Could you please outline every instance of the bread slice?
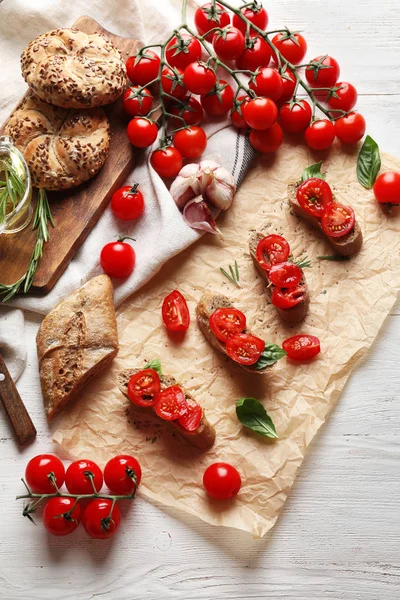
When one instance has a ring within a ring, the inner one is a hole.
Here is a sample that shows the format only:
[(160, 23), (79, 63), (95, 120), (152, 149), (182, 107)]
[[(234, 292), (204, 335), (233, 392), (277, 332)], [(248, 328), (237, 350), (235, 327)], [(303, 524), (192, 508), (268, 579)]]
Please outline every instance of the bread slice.
[(315, 218), (303, 209), (298, 202), (297, 197), (297, 190), (300, 184), (297, 183), (288, 185), (288, 195), (289, 201), (294, 213), (299, 217), (307, 221), (319, 230), (337, 253), (343, 256), (353, 256), (361, 249), (363, 241), (362, 232), (356, 220), (353, 230), (348, 235), (338, 238), (332, 238), (324, 233), (320, 220)]
[[(281, 319), (285, 322), (291, 324), (297, 324), (304, 320), (308, 311), (310, 300), (307, 284), (303, 272), (303, 278), (299, 285), (304, 285), (305, 291), (305, 300), (290, 309), (282, 309), (275, 307)], [(269, 282), (268, 274), (259, 264), (256, 257), (256, 252), (259, 242), (266, 237), (266, 234), (255, 232), (251, 234), (249, 241), (249, 250), (255, 266), (263, 278), (267, 283), (266, 289), (270, 297), (275, 287), (275, 286)]]
[(105, 274), (92, 279), (52, 309), (42, 322), (37, 335), (37, 348), (41, 385), (45, 410), (49, 422), (76, 397), (87, 383), (104, 369), (118, 353), (118, 339), (113, 297), (113, 288), (110, 278)]
[[(214, 428), (205, 417), (203, 409), (203, 416), (198, 428), (192, 432), (188, 431), (180, 425), (178, 421), (163, 421), (170, 425), (183, 437), (187, 440), (194, 446), (204, 451), (209, 449), (214, 445), (216, 434)], [(117, 379), (119, 388), (124, 395), (128, 398), (128, 384), (131, 377), (141, 371), (142, 369), (127, 368), (118, 372)], [(185, 395), (186, 399), (196, 402), (192, 395), (187, 392), (181, 384), (177, 383), (174, 377), (162, 375), (160, 378), (161, 391), (173, 385), (179, 385)], [(153, 407), (143, 407), (135, 406), (135, 410), (142, 411), (153, 411)]]
[[(233, 304), (228, 297), (224, 296), (224, 295), (207, 291), (202, 296), (196, 308), (197, 321), (202, 332), (208, 341), (218, 350), (228, 356), (225, 344), (218, 340), (218, 339), (211, 330), (209, 322), (210, 317), (218, 308), (234, 308)], [(257, 370), (249, 366), (242, 365), (233, 361), (233, 362), (247, 371), (254, 374), (263, 374), (270, 371), (275, 367), (272, 365), (268, 366), (261, 370)], [(252, 335), (252, 332), (246, 327), (243, 333)]]

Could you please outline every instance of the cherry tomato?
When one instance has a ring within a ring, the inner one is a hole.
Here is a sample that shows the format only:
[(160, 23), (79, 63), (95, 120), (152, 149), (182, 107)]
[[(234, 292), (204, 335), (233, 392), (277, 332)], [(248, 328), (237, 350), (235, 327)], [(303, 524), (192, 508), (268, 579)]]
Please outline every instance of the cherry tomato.
[(247, 124), (244, 118), (243, 113), (243, 108), (249, 99), (249, 97), (242, 94), (238, 96), (237, 101), (237, 107), (233, 107), (230, 114), (232, 122), (235, 127), (239, 129), (243, 129), (247, 128)]
[(203, 415), (203, 411), (201, 406), (196, 402), (190, 398), (186, 398), (187, 412), (182, 416), (178, 420), (179, 424), (185, 429), (190, 432), (193, 432), (197, 430), (201, 422)]
[(142, 471), (139, 462), (133, 456), (127, 455), (117, 455), (108, 461), (104, 469), (104, 480), (108, 488), (116, 495), (129, 495), (133, 493), (140, 484), (142, 476)]
[(131, 274), (135, 265), (136, 257), (135, 251), (130, 244), (124, 242), (125, 237), (121, 237), (118, 241), (108, 243), (102, 248), (100, 256), (100, 263), (105, 273), (111, 277), (124, 278)]
[(265, 130), (271, 128), (277, 120), (278, 114), (278, 110), (276, 104), (268, 98), (256, 98), (248, 101), (243, 108), (243, 115), (247, 124), (255, 130)]
[(185, 298), (178, 290), (175, 290), (165, 297), (162, 307), (162, 316), (165, 326), (171, 331), (185, 331), (188, 329), (190, 322), (190, 313)]
[(185, 68), (183, 81), (187, 90), (197, 95), (202, 95), (206, 94), (212, 90), (217, 82), (217, 78), (214, 70), (203, 63), (199, 61), (191, 63), (186, 69)]
[(136, 147), (145, 148), (152, 145), (155, 141), (157, 139), (158, 131), (157, 125), (152, 121), (143, 117), (134, 117), (129, 123), (127, 129), (127, 133), (130, 143)]
[(265, 342), (257, 337), (249, 334), (239, 333), (241, 334), (236, 334), (229, 337), (226, 343), (226, 350), (229, 357), (236, 362), (243, 365), (253, 365), (258, 361), (265, 348)]
[(138, 406), (145, 407), (154, 406), (156, 398), (160, 392), (161, 389), (160, 384), (160, 379), (158, 374), (155, 370), (148, 368), (150, 369), (144, 369), (133, 375), (128, 382), (128, 396), (132, 403)]
[(174, 145), (183, 157), (193, 159), (199, 157), (204, 151), (207, 145), (207, 137), (205, 131), (200, 127), (196, 126), (192, 126), (181, 130), (174, 135)]
[(340, 89), (335, 92), (338, 97), (331, 96), (328, 102), (328, 106), (333, 109), (342, 110), (347, 112), (354, 108), (357, 102), (358, 96), (357, 90), (351, 83), (345, 82), (338, 82), (335, 87)]
[(316, 121), (305, 130), (305, 139), (308, 146), (315, 150), (319, 150), (319, 151), (327, 149), (331, 147), (335, 138), (335, 127), (333, 123), (326, 119)]
[(263, 67), (257, 70), (256, 75), (252, 77), (249, 84), (249, 88), (253, 90), (258, 96), (266, 97), (276, 102), (281, 98), (283, 91), (283, 86), (282, 77), (276, 69), (269, 67)]
[(177, 176), (183, 165), (183, 161), (181, 153), (173, 146), (170, 146), (165, 148), (161, 148), (153, 152), (150, 160), (152, 166), (159, 175), (164, 178), (171, 178)]
[[(214, 8), (210, 2), (196, 9), (194, 20), (196, 28), (199, 34), (202, 35), (217, 27), (222, 28), (230, 24), (230, 17), (226, 10), (218, 3), (216, 3)], [(213, 32), (206, 36), (205, 40), (211, 41), (215, 32)]]
[(141, 86), (146, 85), (153, 81), (158, 76), (160, 67), (160, 59), (158, 55), (151, 50), (147, 49), (143, 56), (138, 55), (132, 56), (127, 59), (126, 66), (128, 76), (131, 81)]
[(133, 186), (129, 185), (116, 190), (113, 195), (111, 201), (111, 209), (116, 217), (124, 221), (136, 219), (141, 216), (144, 210), (144, 199), (140, 190), (138, 190), (138, 184), (134, 184)]
[(200, 59), (202, 54), (202, 48), (200, 43), (197, 39), (190, 35), (185, 33), (180, 33), (179, 38), (175, 35), (166, 46), (166, 60), (172, 67), (176, 67), (183, 70), (190, 64), (195, 61)]
[(292, 308), (305, 301), (306, 295), (305, 285), (301, 284), (294, 288), (281, 288), (275, 287), (272, 293), (271, 297), (271, 301), (274, 306), (279, 309), (286, 310)]
[(94, 492), (92, 481), (97, 492), (99, 492), (103, 485), (103, 475), (101, 470), (97, 464), (90, 460), (77, 460), (70, 464), (66, 471), (65, 480), (66, 487), (71, 494), (90, 494)]
[(173, 385), (162, 390), (156, 399), (155, 406), (155, 411), (158, 416), (165, 420), (175, 420), (185, 415), (188, 409), (184, 393), (178, 385)]
[(236, 468), (227, 463), (220, 462), (211, 464), (204, 473), (203, 478), (203, 484), (209, 496), (217, 500), (227, 500), (235, 497), (239, 492), (242, 483), (240, 475)]
[[(268, 15), (266, 10), (261, 6), (257, 6), (255, 3), (254, 7), (245, 7), (241, 8), (241, 12), (249, 21), (260, 29), (265, 30), (268, 24)], [(247, 30), (247, 23), (234, 13), (232, 22), (234, 26), (241, 30), (244, 35)], [(251, 27), (250, 30), (250, 35), (253, 36), (258, 35), (258, 33), (255, 29)]]
[(321, 219), (322, 228), (327, 235), (333, 238), (338, 238), (346, 236), (353, 230), (355, 222), (355, 214), (352, 208), (338, 203), (331, 203), (326, 205)]
[(90, 537), (98, 539), (103, 539), (112, 537), (118, 529), (120, 524), (121, 514), (119, 508), (116, 503), (112, 508), (113, 502), (108, 499), (93, 499), (86, 507), (83, 513), (82, 520), (83, 526)]
[(272, 266), (287, 261), (290, 254), (290, 247), (286, 239), (279, 235), (271, 234), (260, 240), (256, 250), (256, 259), (258, 263), (265, 271), (269, 272)]
[(124, 93), (122, 99), (123, 107), (126, 113), (132, 116), (145, 116), (151, 109), (153, 100), (153, 96), (147, 88), (141, 90), (139, 86), (134, 86), (128, 88)]
[(235, 27), (229, 27), (215, 34), (213, 40), (213, 46), (218, 57), (225, 61), (228, 60), (233, 60), (239, 57), (245, 51), (245, 39), (243, 33)]
[(380, 175), (375, 182), (373, 189), (375, 197), (380, 204), (393, 204), (395, 205), (400, 204), (400, 173), (394, 172), (387, 172)]
[(170, 113), (181, 117), (184, 121), (178, 118), (171, 118), (171, 125), (175, 128), (179, 128), (185, 125), (198, 125), (203, 121), (204, 113), (200, 102), (190, 95), (182, 101), (182, 102), (171, 107)]
[(184, 98), (186, 94), (186, 90), (183, 81), (183, 70), (175, 67), (172, 68), (168, 67), (164, 67), (162, 71), (161, 78), (161, 86), (164, 93), (175, 98), (180, 99)]
[(310, 360), (320, 353), (320, 340), (315, 336), (305, 334), (301, 334), (292, 337), (284, 341), (282, 345), (283, 348), (286, 352), (289, 359), (303, 361)]
[(242, 333), (246, 326), (246, 317), (240, 310), (233, 308), (219, 308), (210, 317), (209, 321), (210, 327), (217, 339), (225, 343), (231, 335)]
[(233, 88), (225, 80), (219, 80), (214, 88), (207, 94), (201, 97), (201, 104), (207, 114), (219, 117), (226, 115), (233, 107), (234, 94)]
[(258, 67), (268, 66), (272, 56), (272, 52), (269, 46), (262, 37), (253, 37), (248, 43), (250, 44), (236, 61), (237, 68), (241, 70), (247, 70), (256, 71)]
[(49, 475), (52, 473), (54, 474), (57, 487), (59, 488), (63, 485), (65, 478), (65, 471), (63, 463), (56, 456), (49, 454), (42, 454), (34, 457), (28, 462), (25, 471), (25, 479), (32, 492), (43, 494), (52, 493), (56, 491)]
[(270, 270), (268, 276), (271, 283), (278, 287), (283, 288), (293, 288), (298, 286), (304, 276), (300, 267), (290, 262), (285, 262), (275, 265), (273, 265)]
[[(310, 62), (310, 66), (307, 67), (305, 72), (307, 81), (312, 88), (332, 88), (336, 83), (340, 75), (340, 67), (338, 62), (332, 57), (327, 55), (328, 56), (318, 56)], [(328, 91), (315, 92), (315, 95), (326, 96), (328, 95)]]
[(81, 509), (79, 503), (77, 503), (75, 499), (64, 497), (53, 497), (48, 500), (43, 511), (43, 523), (47, 531), (52, 534), (58, 536), (63, 536), (72, 533), (78, 526), (81, 520)]
[(304, 131), (310, 123), (312, 116), (312, 111), (310, 106), (304, 99), (292, 105), (290, 103), (286, 103), (281, 106), (279, 114), (281, 127), (286, 131), (290, 133), (298, 133)]
[(307, 51), (307, 44), (305, 38), (299, 33), (294, 33), (293, 35), (289, 33), (279, 33), (272, 38), (272, 42), (280, 53), (282, 54), (283, 58), (294, 65), (301, 63), (305, 56)]
[(317, 218), (321, 218), (326, 206), (331, 203), (333, 198), (332, 191), (328, 183), (321, 179), (315, 178), (311, 178), (302, 183), (297, 190), (297, 200), (302, 208), (310, 215)]
[(281, 104), (289, 100), (293, 97), (296, 85), (296, 79), (293, 73), (290, 69), (286, 69), (284, 73), (281, 75), (282, 81), (282, 87), (283, 85), (282, 93), (279, 99), (279, 103)]
[(364, 117), (359, 113), (352, 112), (345, 116), (338, 119), (335, 123), (336, 134), (340, 141), (345, 144), (354, 144), (361, 140), (365, 133), (366, 129), (366, 123)]
[(258, 131), (254, 130), (250, 132), (249, 139), (251, 144), (253, 148), (259, 152), (264, 153), (276, 152), (282, 144), (283, 140), (283, 131), (279, 123), (275, 123), (272, 127), (266, 130)]

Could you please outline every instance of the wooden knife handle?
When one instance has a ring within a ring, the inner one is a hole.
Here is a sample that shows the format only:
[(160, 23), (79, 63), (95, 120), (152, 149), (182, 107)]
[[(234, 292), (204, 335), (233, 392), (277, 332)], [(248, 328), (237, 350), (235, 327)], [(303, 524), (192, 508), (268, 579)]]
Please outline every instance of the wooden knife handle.
[(32, 441), (36, 436), (36, 430), (33, 424), (25, 406), (13, 381), (3, 359), (0, 354), (0, 399), (14, 428), (19, 444), (23, 445)]

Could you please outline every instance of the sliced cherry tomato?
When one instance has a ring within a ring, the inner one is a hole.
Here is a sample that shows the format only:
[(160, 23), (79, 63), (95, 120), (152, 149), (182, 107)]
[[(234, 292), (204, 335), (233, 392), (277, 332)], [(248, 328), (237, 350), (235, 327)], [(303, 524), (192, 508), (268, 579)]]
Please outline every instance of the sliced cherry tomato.
[(327, 149), (331, 147), (335, 138), (335, 127), (333, 123), (325, 118), (320, 120), (316, 121), (305, 130), (305, 139), (308, 146), (315, 150), (319, 150), (319, 151)]
[(266, 41), (262, 38), (257, 36), (250, 39), (246, 48), (236, 61), (237, 69), (256, 71), (258, 67), (268, 66), (272, 56), (272, 52)]
[(346, 236), (353, 230), (355, 223), (355, 214), (353, 208), (337, 203), (331, 203), (326, 205), (321, 219), (322, 228), (327, 235), (333, 238), (338, 238)]
[(257, 96), (266, 97), (276, 102), (281, 98), (283, 91), (283, 80), (277, 69), (269, 67), (262, 67), (256, 71), (256, 74), (250, 79), (249, 88), (253, 90), (257, 95)]
[(281, 74), (282, 82), (282, 93), (279, 99), (279, 104), (282, 104), (292, 99), (296, 86), (296, 78), (292, 71), (288, 68)]
[(101, 470), (95, 462), (87, 459), (83, 459), (72, 462), (67, 468), (65, 478), (65, 484), (70, 494), (89, 494), (93, 493), (93, 485), (97, 492), (99, 492), (103, 485), (103, 475)]
[(219, 58), (223, 60), (233, 60), (239, 57), (245, 51), (245, 39), (243, 34), (237, 27), (227, 27), (214, 35), (213, 44), (214, 49)]
[[(338, 96), (336, 97), (332, 95), (328, 100), (328, 106), (334, 109), (341, 110), (347, 112), (353, 109), (357, 102), (358, 96), (357, 90), (351, 83), (345, 82), (338, 82), (335, 87), (335, 94)], [(334, 116), (338, 113), (332, 112), (333, 116)]]
[(236, 468), (229, 464), (220, 462), (211, 464), (204, 473), (203, 478), (203, 484), (209, 496), (217, 500), (227, 500), (235, 497), (239, 492), (242, 483), (240, 475)]
[(304, 131), (310, 123), (312, 116), (312, 111), (310, 105), (304, 100), (302, 100), (293, 104), (291, 103), (286, 103), (281, 106), (279, 114), (281, 127), (286, 131), (290, 133), (298, 133)]
[(136, 255), (134, 250), (130, 244), (124, 242), (125, 237), (121, 237), (118, 241), (107, 243), (101, 251), (100, 258), (101, 266), (105, 273), (111, 277), (122, 278), (128, 277), (132, 272), (134, 268), (136, 260)]
[(256, 250), (256, 259), (258, 263), (265, 271), (269, 272), (272, 266), (287, 261), (290, 254), (290, 247), (286, 239), (279, 235), (273, 234), (260, 240)]
[(267, 153), (276, 152), (282, 144), (283, 140), (283, 131), (279, 123), (275, 123), (272, 127), (266, 130), (259, 131), (255, 130), (251, 131), (249, 137), (250, 142), (254, 149), (262, 153)]
[(285, 262), (272, 266), (268, 274), (269, 279), (271, 283), (280, 288), (293, 288), (298, 286), (304, 276), (300, 267), (290, 262)]
[(345, 116), (338, 119), (335, 123), (335, 128), (336, 134), (340, 141), (345, 144), (354, 144), (361, 140), (365, 133), (366, 129), (366, 123), (364, 117), (359, 113), (352, 112)]
[(248, 334), (240, 333), (229, 337), (226, 343), (226, 351), (230, 358), (236, 362), (243, 365), (251, 365), (257, 363), (261, 355), (265, 348), (265, 342), (258, 337)]
[(152, 153), (150, 161), (152, 166), (159, 175), (164, 178), (172, 178), (177, 176), (183, 165), (183, 161), (181, 153), (173, 145), (165, 148), (160, 148)]
[(140, 464), (133, 456), (127, 455), (117, 455), (108, 461), (104, 469), (104, 480), (107, 486), (114, 494), (121, 495), (128, 495), (133, 493), (140, 484), (142, 476), (142, 472)]
[(138, 406), (145, 407), (149, 407), (154, 405), (157, 397), (161, 390), (159, 374), (154, 369), (144, 369), (130, 377), (128, 384), (128, 396), (132, 403)]
[(217, 81), (217, 78), (214, 70), (203, 63), (198, 61), (189, 65), (184, 72), (184, 84), (187, 90), (196, 95), (205, 95), (213, 89)]
[(185, 125), (198, 125), (202, 122), (204, 115), (203, 109), (199, 101), (192, 96), (189, 96), (180, 103), (172, 106), (170, 110), (171, 114), (172, 114), (182, 118), (171, 118), (171, 125), (175, 128), (179, 128)]
[[(223, 6), (217, 3), (216, 2), (214, 7), (211, 2), (209, 2), (196, 9), (194, 20), (196, 28), (199, 34), (203, 35), (213, 29), (218, 27), (222, 28), (230, 24), (230, 16)], [(211, 41), (215, 32), (213, 32), (206, 36), (206, 40)]]
[(320, 340), (315, 336), (305, 334), (301, 334), (292, 337), (284, 341), (282, 345), (283, 348), (286, 352), (289, 359), (301, 361), (310, 360), (320, 353)]
[(188, 410), (187, 402), (183, 390), (177, 385), (173, 385), (166, 388), (156, 397), (155, 410), (158, 416), (165, 420), (175, 420), (185, 415)]
[(138, 55), (132, 56), (127, 59), (126, 66), (128, 76), (131, 81), (141, 86), (146, 85), (156, 79), (159, 73), (160, 65), (160, 59), (158, 55), (151, 50), (147, 49), (143, 55)]
[(162, 71), (161, 78), (161, 86), (164, 93), (175, 98), (179, 99), (183, 99), (186, 95), (186, 91), (183, 80), (183, 76), (184, 72), (180, 69), (175, 67), (164, 67)]
[(152, 121), (143, 117), (134, 117), (129, 123), (127, 129), (127, 133), (130, 143), (136, 147), (145, 148), (152, 145), (155, 141), (157, 139), (158, 131), (157, 125)]
[(54, 475), (56, 485), (59, 489), (63, 485), (65, 478), (65, 471), (64, 466), (60, 459), (53, 455), (49, 454), (42, 454), (34, 457), (28, 462), (25, 471), (25, 479), (32, 492), (43, 494), (52, 493), (56, 491), (50, 474)]
[(247, 128), (247, 124), (244, 118), (243, 113), (243, 109), (244, 105), (249, 101), (249, 97), (242, 94), (238, 96), (237, 101), (236, 107), (232, 109), (230, 114), (232, 122), (235, 127), (239, 129), (243, 129)]
[(227, 342), (229, 337), (235, 334), (242, 333), (246, 326), (246, 317), (240, 310), (233, 308), (222, 308), (216, 310), (210, 317), (209, 321), (211, 329), (216, 337), (223, 342)]
[[(241, 12), (243, 16), (247, 18), (249, 21), (260, 29), (265, 30), (268, 24), (268, 14), (266, 10), (261, 5), (253, 4), (255, 5), (241, 8)], [(232, 22), (234, 26), (241, 30), (244, 35), (247, 30), (247, 23), (237, 15), (234, 13)], [(259, 34), (255, 29), (251, 27), (250, 30), (250, 36), (255, 36)]]
[(202, 48), (200, 43), (197, 39), (190, 35), (185, 33), (180, 33), (179, 37), (175, 36), (169, 41), (166, 47), (166, 57), (167, 61), (172, 67), (176, 67), (183, 70), (190, 64), (195, 61), (200, 59), (202, 54)]
[(117, 504), (113, 504), (112, 500), (106, 499), (94, 499), (86, 507), (83, 513), (82, 520), (83, 526), (90, 537), (98, 539), (102, 539), (112, 537), (119, 528), (121, 516), (120, 510)]
[(311, 178), (302, 183), (297, 190), (297, 200), (302, 208), (310, 215), (317, 218), (321, 218), (326, 206), (327, 205), (332, 202), (333, 197), (331, 188), (327, 182), (321, 179), (315, 178)]
[[(327, 55), (325, 56), (318, 56), (310, 62), (305, 72), (307, 81), (312, 88), (332, 88), (338, 80), (340, 75), (340, 67), (338, 62), (332, 57)], [(328, 97), (328, 90), (322, 91), (323, 90), (314, 92), (316, 96), (324, 97)]]
[(178, 420), (180, 425), (189, 432), (193, 432), (197, 430), (201, 422), (203, 415), (203, 409), (198, 403), (193, 400), (186, 398), (187, 412), (182, 416)]
[(391, 171), (381, 174), (377, 179), (373, 188), (375, 197), (380, 204), (390, 204), (395, 205), (400, 204), (400, 173)]
[(123, 107), (126, 113), (132, 116), (145, 116), (151, 109), (153, 100), (153, 96), (147, 88), (141, 89), (140, 86), (132, 86), (127, 89), (123, 95), (122, 100)]
[(243, 108), (243, 113), (245, 120), (250, 127), (256, 130), (265, 130), (271, 128), (277, 120), (278, 114), (278, 110), (276, 105), (270, 98), (256, 98), (248, 101)]
[(307, 44), (305, 38), (299, 33), (290, 34), (290, 32), (279, 33), (272, 38), (272, 42), (285, 59), (294, 65), (299, 64), (305, 57), (307, 50)]
[(134, 184), (132, 185), (124, 186), (114, 192), (111, 202), (111, 207), (112, 211), (116, 217), (122, 220), (127, 221), (135, 219), (142, 215), (144, 208), (144, 199), (142, 193), (138, 188), (139, 184)]
[(174, 331), (185, 331), (188, 329), (190, 322), (190, 313), (185, 298), (178, 290), (175, 290), (165, 297), (162, 307), (162, 316), (164, 323), (169, 330)]
[(281, 288), (275, 287), (272, 293), (271, 297), (271, 301), (274, 306), (280, 309), (284, 310), (292, 308), (304, 301), (306, 297), (306, 290), (305, 285), (301, 284), (294, 288)]
[(208, 94), (201, 96), (201, 104), (206, 113), (212, 116), (220, 117), (225, 115), (233, 108), (234, 92), (232, 86), (227, 83), (226, 81), (221, 79), (217, 81), (217, 82), (213, 89)]
[(43, 523), (47, 531), (52, 534), (58, 536), (63, 536), (72, 533), (78, 526), (81, 520), (81, 508), (75, 499), (66, 497), (53, 497), (48, 500), (43, 511)]
[(205, 132), (201, 127), (195, 126), (191, 126), (177, 132), (174, 136), (174, 145), (183, 157), (193, 159), (199, 157), (204, 151), (207, 145), (207, 137)]

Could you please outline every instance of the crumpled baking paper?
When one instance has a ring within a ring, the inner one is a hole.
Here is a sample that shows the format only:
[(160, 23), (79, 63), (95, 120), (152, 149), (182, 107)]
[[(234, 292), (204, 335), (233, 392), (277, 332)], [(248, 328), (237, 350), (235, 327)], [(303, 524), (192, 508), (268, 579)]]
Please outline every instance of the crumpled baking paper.
[[(317, 233), (291, 214), (287, 200), (287, 184), (299, 178), (305, 168), (321, 158), (299, 145), (285, 144), (277, 156), (258, 158), (235, 197), (233, 207), (218, 220), (225, 240), (207, 236), (168, 263), (153, 280), (122, 305), (117, 315), (121, 349), (111, 368), (93, 382), (59, 424), (54, 439), (73, 457), (89, 457), (103, 464), (116, 453), (130, 453), (139, 458), (143, 469), (143, 478), (140, 490), (143, 495), (192, 514), (211, 524), (241, 529), (261, 538), (274, 525), (291, 488), (308, 446), (335, 404), (352, 370), (369, 348), (395, 302), (400, 286), (400, 211), (396, 208), (391, 215), (386, 214), (373, 198), (373, 193), (362, 188), (356, 178), (357, 151), (335, 146), (323, 161), (328, 181), (335, 188), (337, 200), (353, 206), (364, 235), (364, 245), (359, 255), (344, 263), (319, 261), (316, 256), (333, 254), (331, 248)], [(318, 335), (323, 350), (317, 359), (307, 364), (295, 364), (284, 358), (277, 365), (272, 374), (262, 377), (248, 373), (212, 348), (205, 340), (195, 322), (195, 306), (205, 288), (225, 293), (246, 313), (249, 327), (264, 340), (281, 344), (286, 337), (302, 332)], [(205, 454), (199, 453), (155, 418), (138, 415), (116, 387), (116, 371), (126, 367), (140, 367), (155, 357), (161, 359), (164, 372), (175, 376), (203, 406), (217, 433), (215, 446)], [(295, 327), (286, 326), (279, 320), (249, 255), (248, 238), (251, 229), (282, 233), (288, 240), (295, 258), (308, 255), (314, 264), (305, 272), (311, 295), (309, 315), (304, 323)], [(237, 466), (244, 483), (236, 501), (221, 504), (208, 499), (202, 486), (204, 468), (216, 461), (225, 461)], [(245, 396), (261, 399), (276, 426), (280, 440), (272, 441), (243, 428), (236, 418), (235, 402)], [(186, 336), (169, 334), (162, 324), (161, 300), (174, 289), (179, 289), (187, 299), (193, 321)], [(241, 289), (235, 287), (220, 274), (219, 266), (227, 267), (236, 259), (239, 265)], [(400, 160), (383, 155), (383, 170), (400, 170)]]

